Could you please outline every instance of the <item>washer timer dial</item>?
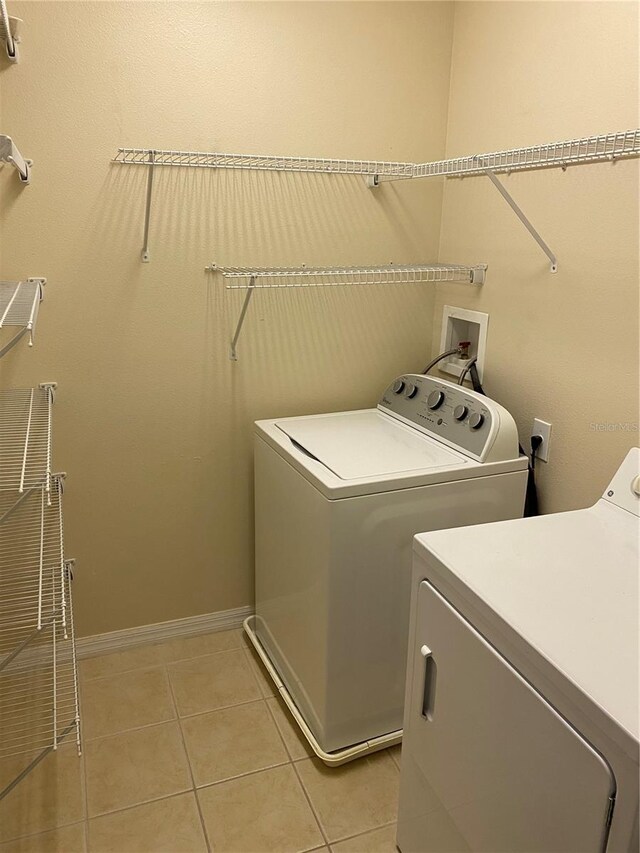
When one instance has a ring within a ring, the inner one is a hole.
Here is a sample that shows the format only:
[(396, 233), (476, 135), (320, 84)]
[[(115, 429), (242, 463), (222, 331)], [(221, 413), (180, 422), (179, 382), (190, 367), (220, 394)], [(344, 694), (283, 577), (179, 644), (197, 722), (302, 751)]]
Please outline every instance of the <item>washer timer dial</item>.
[(443, 391), (439, 390), (433, 390), (429, 395), (427, 399), (427, 405), (430, 410), (437, 410), (443, 404), (445, 399), (445, 395)]

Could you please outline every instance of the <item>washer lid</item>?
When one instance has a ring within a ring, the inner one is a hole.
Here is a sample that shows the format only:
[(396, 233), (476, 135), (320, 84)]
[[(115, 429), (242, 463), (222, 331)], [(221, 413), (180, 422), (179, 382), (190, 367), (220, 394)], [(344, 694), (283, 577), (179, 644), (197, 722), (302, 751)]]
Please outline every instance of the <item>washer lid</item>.
[(379, 411), (368, 410), (277, 421), (275, 425), (308, 454), (320, 462), (340, 478), (346, 480), (425, 469), (460, 467), (470, 462), (463, 455), (447, 448), (416, 430)]

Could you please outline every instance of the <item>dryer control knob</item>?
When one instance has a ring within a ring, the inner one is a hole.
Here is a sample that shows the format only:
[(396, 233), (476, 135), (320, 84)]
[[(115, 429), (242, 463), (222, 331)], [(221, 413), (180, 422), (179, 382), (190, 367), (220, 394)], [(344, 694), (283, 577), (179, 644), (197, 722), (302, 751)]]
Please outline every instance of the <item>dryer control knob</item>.
[(640, 497), (640, 474), (633, 479), (631, 486), (633, 493), (638, 497)]
[(402, 379), (397, 381), (392, 384), (392, 388), (393, 392), (397, 394), (401, 394), (405, 387), (405, 383)]
[(445, 395), (443, 391), (439, 390), (433, 390), (429, 395), (427, 399), (427, 404), (429, 409), (434, 410), (438, 409), (443, 403), (445, 399)]
[(479, 413), (475, 413), (470, 416), (469, 421), (470, 428), (474, 430), (480, 429), (483, 424), (485, 420), (485, 416)]
[(414, 398), (418, 392), (418, 387), (412, 384), (408, 384), (406, 390), (406, 397), (410, 399)]
[(454, 418), (458, 421), (463, 421), (466, 417), (469, 411), (468, 407), (464, 405), (457, 405), (454, 410)]

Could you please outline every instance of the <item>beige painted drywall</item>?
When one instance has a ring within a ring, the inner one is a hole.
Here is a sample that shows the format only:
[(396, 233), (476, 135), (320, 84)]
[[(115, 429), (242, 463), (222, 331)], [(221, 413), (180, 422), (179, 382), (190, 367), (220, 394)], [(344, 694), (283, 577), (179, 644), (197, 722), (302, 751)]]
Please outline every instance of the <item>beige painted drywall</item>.
[[(542, 509), (553, 512), (589, 505), (597, 499), (628, 448), (638, 444), (638, 292), (638, 160), (623, 162), (517, 174), (502, 180), (559, 259), (559, 272), (551, 276), (546, 258), (486, 177), (447, 182), (444, 195), (440, 260), (489, 263), (486, 286), (473, 292), (448, 285), (438, 287), (434, 321), (434, 350), (438, 348), (443, 304), (452, 304), (490, 313), (485, 379), (486, 391), (507, 406), (516, 417), (522, 436), (527, 438), (534, 416), (553, 423), (549, 462), (538, 466)], [(456, 4), (447, 144), (447, 156), (465, 155), (638, 127), (638, 3), (608, 2), (465, 2)]]
[(166, 169), (156, 175), (151, 232), (152, 263), (139, 263), (145, 184), (144, 170), (109, 163), (119, 146), (410, 160), (440, 158), (444, 153), (453, 11), (448, 3), (261, 3), (11, 2), (11, 12), (24, 18), (22, 63), (0, 69), (2, 132), (11, 134), (34, 163), (32, 186), (21, 188), (8, 168), (0, 170), (3, 277), (46, 275), (49, 280), (32, 351), (22, 345), (0, 363), (0, 387), (20, 387), (50, 379), (60, 383), (55, 412), (54, 463), (69, 474), (65, 500), (68, 553), (77, 558), (75, 593), (80, 636), (245, 605), (252, 601), (252, 422), (257, 418), (370, 406), (393, 375), (420, 367), (431, 352), (434, 288), (426, 287), (257, 294), (240, 343), (240, 362), (228, 361), (228, 341), (242, 301), (203, 271), (209, 261), (230, 265), (354, 264), (435, 260), (438, 248), (442, 185), (398, 183), (372, 193), (360, 178)]

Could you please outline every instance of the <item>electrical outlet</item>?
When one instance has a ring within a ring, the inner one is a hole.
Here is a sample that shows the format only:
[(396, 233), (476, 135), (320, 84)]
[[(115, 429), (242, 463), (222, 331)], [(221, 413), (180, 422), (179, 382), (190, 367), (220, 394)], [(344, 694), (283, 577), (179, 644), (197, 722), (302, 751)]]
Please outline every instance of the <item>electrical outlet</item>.
[(535, 458), (548, 463), (549, 455), (549, 450), (552, 425), (549, 423), (539, 419), (534, 419), (531, 435), (538, 435), (542, 436), (542, 442), (535, 452)]

